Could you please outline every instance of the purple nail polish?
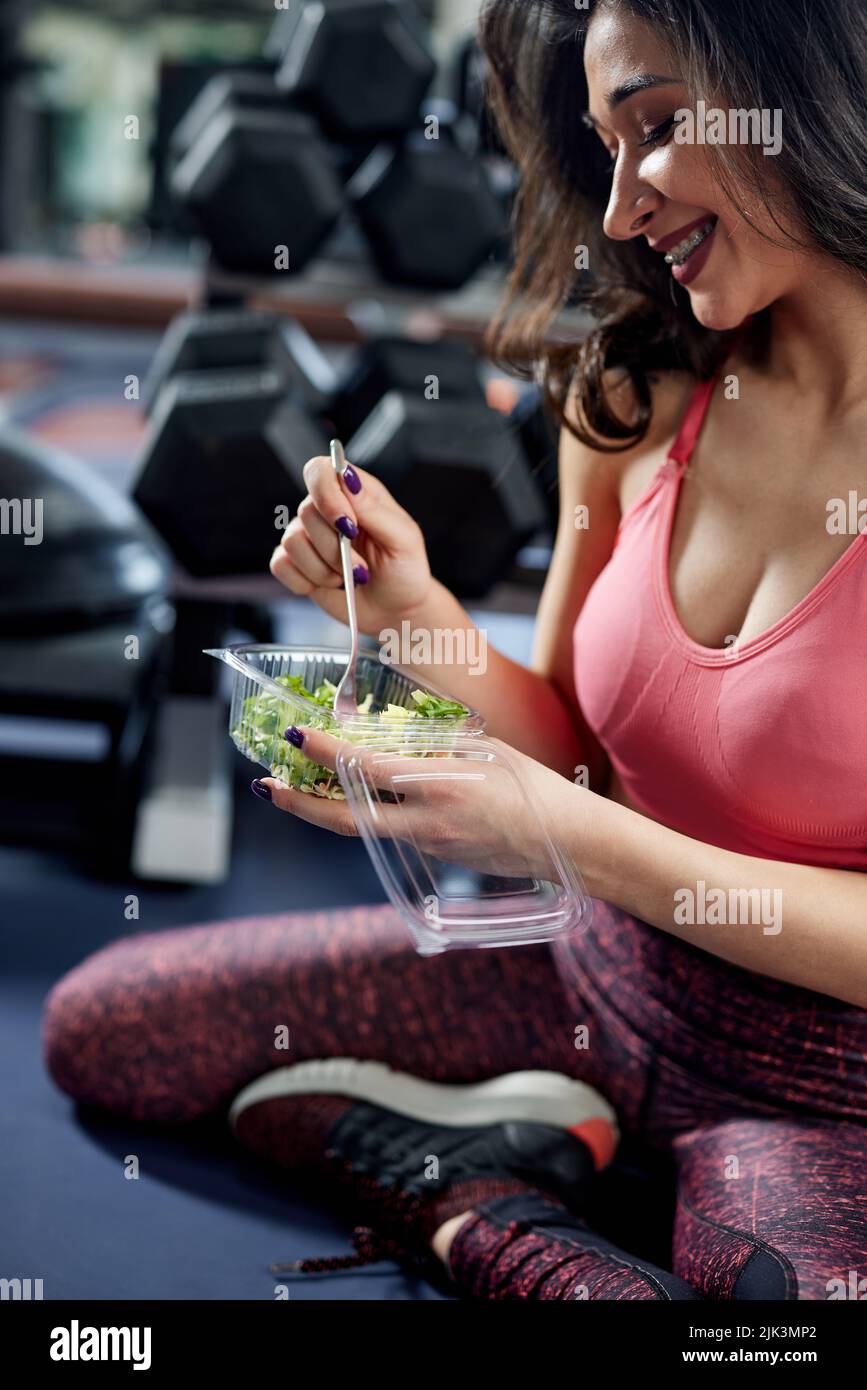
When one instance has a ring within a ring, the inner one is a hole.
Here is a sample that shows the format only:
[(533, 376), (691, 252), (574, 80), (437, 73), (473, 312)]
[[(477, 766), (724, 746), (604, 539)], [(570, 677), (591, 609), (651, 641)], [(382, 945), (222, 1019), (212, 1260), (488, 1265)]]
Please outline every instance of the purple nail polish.
[(251, 783), (251, 789), (255, 795), (264, 800), (270, 802), (272, 801), (272, 794), (271, 789), (266, 786), (258, 779), (254, 779)]
[(336, 522), (336, 528), (341, 534), (350, 539), (357, 539), (359, 532), (356, 523), (347, 516), (339, 516)]
[(368, 583), (370, 577), (368, 569), (362, 565), (356, 565), (353, 569), (354, 580), (357, 585), (364, 585)]
[(362, 485), (361, 481), (357, 474), (351, 465), (347, 465), (342, 475), (344, 481), (350, 492), (356, 495), (360, 492)]
[(299, 749), (303, 746), (304, 740), (304, 735), (296, 726), (289, 726), (284, 732), (284, 739)]

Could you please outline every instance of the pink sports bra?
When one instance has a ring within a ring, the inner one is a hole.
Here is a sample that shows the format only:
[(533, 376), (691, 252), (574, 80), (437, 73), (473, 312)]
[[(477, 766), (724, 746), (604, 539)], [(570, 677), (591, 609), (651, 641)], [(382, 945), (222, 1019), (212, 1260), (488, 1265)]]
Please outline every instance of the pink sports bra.
[(688, 637), (676, 615), (669, 583), (670, 540), (683, 475), (701, 430), (717, 378), (696, 386), (673, 447), (648, 488), (623, 514), (611, 558), (588, 595), (574, 629), (575, 688), (585, 717), (606, 751), (633, 805), (653, 818), (696, 839), (746, 854), (823, 866), (867, 870), (867, 532), (861, 533), (807, 596), (783, 618), (756, 638), (723, 650), (703, 647)]

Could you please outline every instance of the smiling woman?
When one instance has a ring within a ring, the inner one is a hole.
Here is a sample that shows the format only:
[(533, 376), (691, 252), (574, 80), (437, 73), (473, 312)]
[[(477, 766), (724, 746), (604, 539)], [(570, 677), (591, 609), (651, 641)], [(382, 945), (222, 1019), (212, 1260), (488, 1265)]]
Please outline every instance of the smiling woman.
[[(423, 962), (404, 941), (401, 921), (384, 909), (240, 923), (118, 943), (61, 981), (47, 1005), (47, 1058), (57, 1081), (80, 1098), (149, 1119), (189, 1119), (228, 1102), (238, 1140), (289, 1169), (316, 1167), (349, 1197), (358, 1220), (359, 1262), (386, 1250), (410, 1261), (437, 1253), (463, 1294), (488, 1299), (824, 1300), (867, 1264), (867, 646), (867, 529), (828, 527), (829, 499), (848, 498), (847, 521), (860, 516), (867, 426), (867, 167), (867, 13), (857, 0), (488, 0), (480, 23), (501, 128), (524, 176), (516, 210), (517, 260), (493, 346), (505, 357), (519, 345), (561, 409), (560, 527), (539, 610), (532, 666), (486, 647), (484, 672), (430, 650), (410, 651), (413, 676), (478, 711), (512, 775), (461, 776), (454, 757), (397, 767), (403, 803), (378, 805), (367, 840), (409, 827), (423, 854), (459, 870), (493, 872), (509, 897), (519, 874), (545, 876), (548, 842), (578, 869), (594, 902), (591, 926), (520, 950), (446, 952)], [(338, 476), (324, 455), (305, 465), (307, 496), (273, 552), (270, 571), (288, 588), (342, 619), (340, 537), (367, 576), (356, 600), (361, 632), (472, 635), (473, 621), (432, 573), (418, 525), (374, 474), (356, 465)], [(646, 1260), (641, 1230), (593, 1230), (597, 1171), (611, 1163), (620, 1132), (662, 1160), (675, 1210), (663, 1267)], [(347, 802), (303, 795), (274, 776), (255, 783), (262, 814), (301, 818), (343, 835), (360, 828)], [(760, 113), (782, 111), (782, 149), (676, 138), (682, 111), (759, 111), (734, 128), (774, 133)], [(366, 788), (380, 789), (384, 767), (320, 730), (313, 716), (283, 738), (329, 774), (360, 760)], [(558, 309), (578, 294), (598, 317), (586, 341), (547, 340)], [(264, 1020), (287, 1021), (293, 1065), (278, 1067)], [(589, 248), (592, 285), (576, 278), (576, 249)]]
[[(507, 304), (490, 336), (494, 354), (520, 372), (522, 361), (544, 362), (551, 402), (566, 426), (596, 449), (631, 447), (648, 433), (652, 409), (649, 377), (659, 370), (685, 369), (701, 379), (710, 376), (728, 354), (732, 330), (751, 314), (753, 343), (759, 348), (768, 333), (767, 306), (818, 256), (859, 273), (867, 272), (867, 124), (863, 70), (865, 12), (860, 0), (816, 4), (803, 0), (735, 7), (701, 0), (593, 0), (577, 9), (572, 0), (491, 0), (483, 9), (480, 34), (491, 69), (489, 95), (504, 137), (522, 173), (516, 217), (516, 260)], [(714, 267), (692, 299), (684, 290), (696, 273), (680, 274), (653, 252), (674, 246), (630, 233), (632, 223), (658, 209), (663, 196), (685, 216), (665, 223), (680, 236), (713, 220)], [(748, 139), (686, 146), (676, 141), (676, 112), (699, 112), (702, 104), (738, 114), (761, 112), (758, 126), (735, 124)], [(595, 312), (601, 324), (581, 345), (544, 342), (550, 320), (565, 303), (579, 301)], [(625, 424), (611, 390), (610, 368), (624, 369), (634, 385), (637, 411)], [(784, 110), (784, 138), (777, 158), (767, 159), (763, 131)], [(576, 275), (572, 246), (588, 246), (591, 279)], [(639, 177), (650, 174), (643, 201), (622, 211)], [(571, 383), (577, 384), (578, 420), (564, 409)], [(587, 88), (595, 72), (600, 81), (592, 112)], [(530, 308), (508, 317), (520, 297)]]

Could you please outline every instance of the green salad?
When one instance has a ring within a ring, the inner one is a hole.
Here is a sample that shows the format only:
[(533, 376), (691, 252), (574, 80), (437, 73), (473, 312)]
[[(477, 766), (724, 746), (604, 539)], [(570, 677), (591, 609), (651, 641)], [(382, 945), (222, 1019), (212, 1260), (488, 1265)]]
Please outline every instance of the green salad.
[[(291, 709), (277, 696), (262, 691), (244, 700), (240, 723), (233, 731), (233, 737), (255, 761), (270, 763), (271, 774), (299, 790), (334, 799), (346, 799), (336, 773), (312, 760), (282, 737), (284, 729), (291, 721)], [(381, 711), (373, 711), (371, 692), (359, 705), (359, 713), (369, 715), (374, 727), (386, 734), (390, 729), (423, 732), (423, 726), (419, 721), (463, 719), (470, 711), (459, 702), (415, 688), (410, 694), (414, 705), (408, 708), (389, 703)], [(300, 676), (284, 675), (275, 678), (276, 683), (321, 708), (321, 715), (305, 715), (305, 724), (336, 732), (337, 726), (333, 711), (336, 686), (330, 681), (324, 681), (312, 692), (305, 687)], [(365, 735), (343, 732), (342, 737), (361, 740)]]

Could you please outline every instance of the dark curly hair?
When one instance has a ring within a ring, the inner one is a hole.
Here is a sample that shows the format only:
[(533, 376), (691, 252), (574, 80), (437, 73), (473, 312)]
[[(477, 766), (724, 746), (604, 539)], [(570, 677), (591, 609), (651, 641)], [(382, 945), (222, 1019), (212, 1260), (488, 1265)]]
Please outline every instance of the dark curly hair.
[[(606, 151), (582, 119), (588, 103), (582, 52), (589, 22), (598, 8), (621, 4), (654, 27), (671, 47), (690, 97), (729, 108), (784, 110), (786, 139), (773, 168), (784, 193), (788, 225), (801, 228), (802, 240), (782, 228), (767, 176), (767, 162), (756, 147), (708, 146), (723, 193), (741, 209), (744, 193), (768, 213), (777, 243), (815, 248), (863, 274), (867, 271), (867, 5), (864, 0), (589, 0), (588, 9), (577, 9), (574, 0), (484, 0), (478, 34), (487, 64), (486, 96), (503, 143), (520, 171), (520, 183), (512, 218), (515, 260), (503, 302), (486, 336), (490, 356), (522, 377), (540, 380), (553, 413), (584, 443), (613, 452), (631, 447), (645, 437), (651, 418), (651, 381), (659, 371), (681, 369), (703, 380), (715, 371), (731, 346), (732, 333), (705, 329), (693, 316), (688, 295), (642, 238), (614, 242), (601, 229), (612, 177)], [(584, 306), (593, 316), (594, 328), (582, 342), (549, 340), (558, 312), (571, 303)], [(629, 374), (638, 408), (636, 418), (624, 423), (610, 403), (612, 368)], [(769, 313), (755, 314), (745, 342), (759, 356), (767, 340)], [(593, 279), (574, 269), (572, 247), (587, 245)], [(570, 387), (578, 408), (577, 429), (564, 414)]]

